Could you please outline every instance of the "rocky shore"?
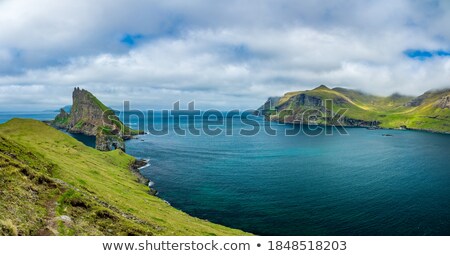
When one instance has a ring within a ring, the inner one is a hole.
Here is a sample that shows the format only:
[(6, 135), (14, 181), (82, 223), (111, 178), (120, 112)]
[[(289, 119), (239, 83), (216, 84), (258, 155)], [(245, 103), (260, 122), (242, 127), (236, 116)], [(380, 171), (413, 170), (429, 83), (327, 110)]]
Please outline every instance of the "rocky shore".
[(132, 172), (137, 178), (137, 182), (144, 184), (149, 186), (149, 191), (148, 193), (152, 195), (156, 195), (157, 193), (157, 191), (151, 187), (150, 188), (151, 181), (145, 177), (141, 174), (140, 169), (149, 165), (149, 160), (141, 159), (137, 159), (130, 165), (130, 169)]

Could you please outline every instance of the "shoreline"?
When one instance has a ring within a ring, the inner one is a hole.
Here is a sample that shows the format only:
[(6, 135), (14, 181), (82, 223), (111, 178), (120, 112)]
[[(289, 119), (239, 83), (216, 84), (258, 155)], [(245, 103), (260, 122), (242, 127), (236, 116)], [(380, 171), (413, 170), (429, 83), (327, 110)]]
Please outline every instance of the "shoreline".
[(413, 131), (417, 131), (429, 133), (440, 134), (446, 135), (450, 135), (450, 131), (438, 131), (425, 129), (413, 128), (407, 128), (409, 127), (403, 128), (397, 128), (381, 127), (361, 126), (343, 126), (333, 125), (313, 124), (297, 123), (289, 122), (275, 121), (265, 120), (271, 122), (278, 124), (302, 125), (307, 125), (325, 127), (347, 128), (364, 128), (368, 130), (386, 130)]
[(150, 184), (154, 184), (151, 180), (142, 175), (143, 174), (139, 171), (142, 169), (146, 167), (150, 166), (149, 160), (143, 159), (138, 159), (134, 156), (132, 157), (135, 159), (133, 163), (132, 162), (130, 166), (130, 170), (137, 178), (137, 182), (148, 186), (149, 190), (148, 192), (150, 195), (157, 196), (158, 192), (158, 191), (151, 187)]

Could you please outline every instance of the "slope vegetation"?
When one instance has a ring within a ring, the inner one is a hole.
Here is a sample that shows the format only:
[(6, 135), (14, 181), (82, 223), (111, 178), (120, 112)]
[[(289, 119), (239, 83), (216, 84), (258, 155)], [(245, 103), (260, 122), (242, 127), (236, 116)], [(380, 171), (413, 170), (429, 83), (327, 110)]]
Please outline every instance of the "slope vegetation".
[(136, 160), (120, 150), (103, 152), (87, 147), (71, 137), (39, 121), (20, 119), (14, 119), (0, 126), (0, 235), (245, 235), (246, 233), (192, 217), (172, 207), (160, 199), (149, 194), (149, 188), (145, 185), (137, 182), (138, 178), (130, 170), (130, 165)]

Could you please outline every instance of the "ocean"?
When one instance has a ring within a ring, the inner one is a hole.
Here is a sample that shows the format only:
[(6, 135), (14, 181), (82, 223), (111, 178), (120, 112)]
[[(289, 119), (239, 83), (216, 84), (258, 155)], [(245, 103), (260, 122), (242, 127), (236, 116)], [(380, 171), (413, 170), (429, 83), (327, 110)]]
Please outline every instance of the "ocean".
[[(285, 129), (292, 129), (292, 125), (270, 124), (279, 135), (269, 135), (263, 132), (250, 136), (239, 135), (240, 130), (250, 128), (236, 119), (233, 125), (221, 128), (235, 135), (229, 136), (224, 132), (216, 136), (204, 135), (179, 135), (171, 130), (175, 122), (168, 122), (169, 134), (158, 136), (149, 134), (127, 141), (127, 153), (139, 158), (150, 159), (150, 165), (142, 170), (143, 175), (151, 180), (160, 197), (168, 201), (173, 206), (193, 216), (260, 235), (450, 235), (450, 135), (438, 134), (416, 131), (382, 130), (369, 130), (362, 128), (347, 128), (348, 135), (341, 135), (336, 131), (331, 135), (308, 136), (304, 134), (284, 136)], [(14, 116), (44, 120), (53, 118), (57, 113), (0, 113), (0, 123)], [(259, 117), (253, 117), (261, 129), (269, 125)], [(177, 123), (184, 128), (188, 126), (185, 119)], [(202, 127), (201, 119), (196, 119), (194, 126)], [(137, 127), (137, 123), (132, 121), (131, 126)]]

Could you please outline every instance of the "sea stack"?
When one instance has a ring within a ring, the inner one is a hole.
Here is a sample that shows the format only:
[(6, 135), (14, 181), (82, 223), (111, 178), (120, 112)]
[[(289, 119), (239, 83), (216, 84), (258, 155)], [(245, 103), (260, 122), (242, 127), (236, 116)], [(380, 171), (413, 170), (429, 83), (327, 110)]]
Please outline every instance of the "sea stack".
[(74, 90), (72, 95), (73, 101), (72, 107), (70, 113), (66, 112), (63, 108), (52, 123), (52, 124), (58, 128), (64, 129), (71, 133), (78, 133), (96, 137), (96, 147), (98, 150), (105, 151), (120, 149), (125, 152), (125, 145), (124, 140), (130, 139), (132, 136), (141, 133), (131, 129), (123, 124), (116, 115), (113, 110), (107, 107), (92, 94), (88, 91), (77, 87)]

